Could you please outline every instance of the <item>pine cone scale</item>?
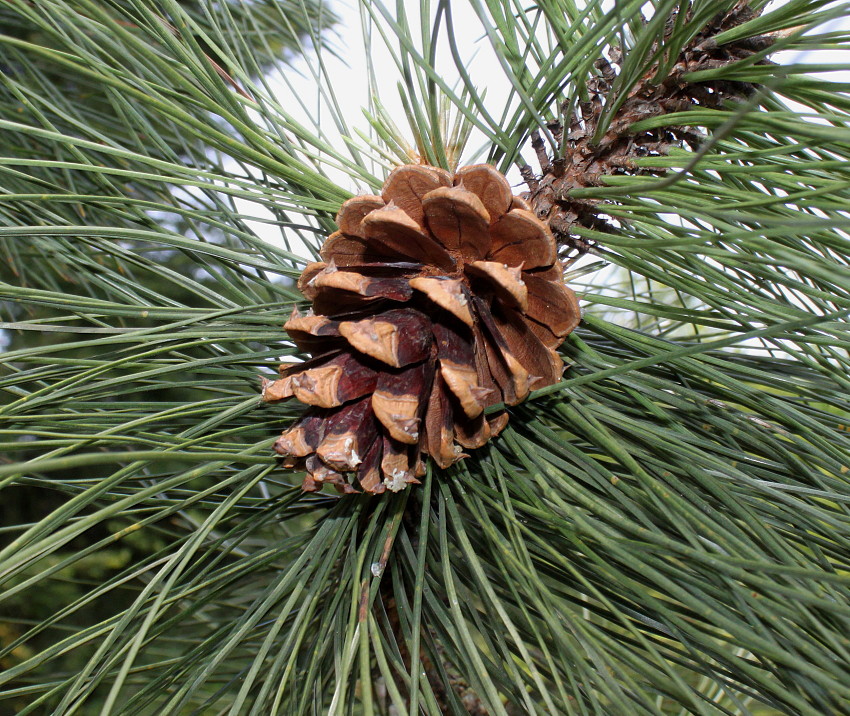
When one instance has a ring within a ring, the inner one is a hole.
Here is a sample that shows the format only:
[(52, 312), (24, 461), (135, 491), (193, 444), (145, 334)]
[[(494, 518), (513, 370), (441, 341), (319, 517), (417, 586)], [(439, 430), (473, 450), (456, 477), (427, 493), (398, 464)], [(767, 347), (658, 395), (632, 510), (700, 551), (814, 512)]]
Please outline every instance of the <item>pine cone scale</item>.
[(487, 399), (494, 398), (493, 403), (498, 402), (496, 391), (482, 386), (470, 332), (463, 326), (454, 326), (452, 322), (439, 322), (434, 324), (433, 330), (437, 346), (437, 354), (441, 375), (448, 389), (452, 392), (467, 416), (473, 418), (480, 414), (490, 403)]
[(468, 260), (481, 258), (486, 255), (491, 243), (489, 228), (490, 216), (482, 202), (475, 194), (460, 187), (444, 187), (428, 193), (423, 200), (423, 208), (426, 222), (429, 230), (448, 251), (457, 253), (460, 258)]
[(366, 238), (362, 230), (362, 221), (372, 212), (382, 208), (386, 205), (382, 197), (374, 195), (360, 195), (345, 202), (338, 213), (337, 220), (338, 232), (330, 237), (339, 236)]
[(406, 213), (392, 204), (379, 210), (374, 211), (363, 220), (363, 225), (367, 246), (374, 251), (390, 252), (423, 265), (431, 265), (450, 270), (455, 269), (455, 262), (449, 253), (439, 244), (415, 221)]
[(379, 494), (385, 491), (386, 487), (383, 482), (383, 474), (381, 469), (383, 453), (383, 440), (377, 437), (367, 452), (358, 470), (357, 476), (361, 489), (372, 494)]
[(426, 277), (422, 276), (411, 280), (409, 284), (412, 288), (423, 293), (438, 307), (446, 310), (465, 324), (472, 327), (474, 320), (470, 307), (469, 295), (465, 282), (461, 279), (453, 279), (446, 277)]
[(557, 382), (561, 377), (565, 366), (557, 353), (546, 346), (535, 334), (526, 321), (522, 320), (517, 312), (506, 312), (502, 315), (493, 315), (494, 323), (500, 335), (511, 352), (530, 375), (532, 390)]
[(472, 450), (480, 448), (488, 442), (491, 436), (491, 431), (490, 426), (483, 414), (473, 418), (459, 419), (455, 426), (455, 439), (459, 445), (463, 448)]
[(377, 418), (392, 438), (400, 442), (417, 445), (420, 437), (421, 422), (424, 416), (425, 404), (433, 376), (433, 365), (429, 362), (423, 362), (403, 369), (396, 373), (383, 373), (372, 396), (372, 404)]
[(478, 196), (492, 221), (496, 221), (510, 210), (513, 197), (510, 187), (504, 180), (503, 175), (490, 165), (473, 165), (459, 170), (455, 175), (454, 184)]
[(324, 416), (314, 412), (306, 415), (292, 428), (281, 435), (273, 446), (275, 450), (290, 462), (289, 467), (295, 466), (298, 458), (306, 458), (317, 449), (324, 435), (326, 424)]
[(383, 453), (381, 461), (381, 470), (384, 476), (383, 484), (391, 491), (396, 492), (404, 488), (409, 484), (419, 482), (412, 473), (409, 449), (407, 445), (394, 440), (388, 436), (383, 436)]
[(548, 328), (562, 341), (578, 325), (580, 318), (580, 310), (574, 293), (562, 284), (541, 278), (535, 275), (525, 274), (523, 278), (528, 291), (528, 308), (525, 315), (535, 322)]
[(300, 372), (292, 377), (291, 384), (293, 393), (298, 400), (307, 404), (324, 408), (338, 407), (346, 403), (361, 397), (373, 391), (377, 383), (378, 373), (352, 353), (342, 353), (329, 360), (323, 365)]
[(527, 288), (521, 276), (521, 271), (519, 267), (511, 267), (503, 263), (492, 261), (475, 261), (465, 266), (465, 271), (468, 276), (477, 278), (487, 284), (487, 288), (504, 306), (518, 309), (525, 311), (528, 306), (528, 293)]
[(382, 198), (387, 204), (391, 203), (405, 211), (409, 216), (421, 226), (424, 226), (424, 212), (422, 204), (423, 197), (429, 192), (437, 188), (451, 186), (451, 176), (444, 170), (432, 167), (424, 167), (412, 165), (407, 165), (397, 168), (390, 174), (385, 183), (382, 192)]
[(511, 348), (498, 328), (492, 314), (481, 299), (476, 296), (473, 301), (477, 309), (480, 322), (483, 327), (482, 334), (489, 368), (504, 397), (504, 402), (509, 405), (514, 405), (523, 401), (529, 393), (532, 377), (513, 353)]
[(522, 265), (525, 270), (552, 266), (556, 261), (557, 257), (555, 240), (548, 227), (537, 219), (531, 211), (520, 209), (512, 209), (495, 223), (491, 229), (492, 244), (491, 253), (493, 260), (512, 266)]
[(338, 321), (333, 321), (324, 316), (309, 315), (303, 316), (294, 308), (291, 317), (284, 325), (284, 329), (299, 349), (305, 352), (312, 352), (330, 344), (329, 339), (340, 337)]
[(339, 324), (339, 330), (353, 348), (390, 366), (398, 368), (423, 360), (428, 356), (433, 339), (430, 329), (430, 321), (421, 313), (413, 309), (393, 309), (380, 314), (375, 318), (370, 318), (357, 321), (344, 321)]
[(474, 368), (467, 365), (457, 364), (447, 360), (441, 360), (440, 374), (448, 389), (458, 401), (462, 410), (468, 418), (475, 418), (482, 414), (487, 405), (486, 400), (492, 395), (492, 391), (484, 389), (479, 386), (478, 373)]
[(362, 461), (362, 456), (370, 446), (375, 432), (375, 417), (371, 399), (367, 397), (343, 407), (336, 415), (336, 419), (332, 426), (328, 428), (316, 450), (317, 455), (325, 465), (339, 471), (354, 471)]
[(440, 468), (444, 469), (456, 462), (460, 455), (460, 450), (454, 446), (454, 435), (453, 412), (442, 377), (438, 372), (435, 378), (428, 405), (425, 422), (425, 443), (426, 451)]

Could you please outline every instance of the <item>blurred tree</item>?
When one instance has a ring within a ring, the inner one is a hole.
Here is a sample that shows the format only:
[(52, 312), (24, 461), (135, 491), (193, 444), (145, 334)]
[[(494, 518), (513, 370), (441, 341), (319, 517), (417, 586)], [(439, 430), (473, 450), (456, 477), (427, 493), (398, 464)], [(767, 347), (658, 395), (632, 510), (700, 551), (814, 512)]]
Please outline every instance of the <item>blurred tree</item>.
[[(775, 65), (767, 58), (779, 50), (848, 49), (848, 36), (826, 24), (847, 14), (847, 4), (791, 0), (778, 7), (732, 1), (469, 3), (476, 21), (455, 25), (462, 3), (361, 3), (363, 38), (345, 27), (350, 46), (363, 42), (372, 95), (363, 99), (369, 132), (360, 131), (319, 38), (331, 15), (298, 2), (9, 1), (2, 7), (0, 135), (0, 232), (5, 258), (0, 289), (12, 344), (3, 357), (2, 494), (0, 697), (20, 713), (837, 714), (850, 710), (850, 517), (847, 313), (850, 309), (847, 220), (850, 156), (848, 87), (810, 74), (848, 65)], [(413, 160), (449, 168), (480, 156), (466, 146), (479, 137), (487, 160), (526, 179), (529, 200), (561, 240), (586, 316), (561, 350), (571, 367), (563, 380), (515, 408), (503, 436), (448, 471), (430, 470), (420, 487), (380, 497), (300, 493), (300, 477), (277, 468), (269, 447), (300, 407), (259, 405), (257, 378), (297, 351), (279, 329), (300, 296), (291, 283), (334, 227), (334, 215), (353, 187), (376, 192), (392, 165)], [(299, 48), (306, 43), (318, 104), (268, 82), (283, 47)], [(460, 32), (494, 54), (485, 76), (474, 75)], [(483, 91), (499, 71), (511, 90), (497, 101)], [(399, 89), (403, 118), (387, 110), (386, 87)], [(279, 229), (279, 244), (256, 236), (260, 221)]]
[[(112, 100), (112, 91), (81, 68), (58, 64), (43, 50), (61, 50), (55, 34), (45, 29), (36, 5), (30, 3), (26, 13), (7, 5), (0, 6), (0, 31), (18, 42), (2, 51), (4, 83), (0, 84), (0, 114), (14, 122), (44, 122), (49, 115), (49, 128), (68, 134), (83, 126), (124, 145), (144, 146), (147, 155), (191, 165), (208, 150), (203, 140), (184, 135), (177, 126), (156, 112), (146, 113), (146, 128), (140, 129)], [(217, 24), (230, 23), (253, 60), (243, 64), (255, 79), (301, 53), (304, 41), (337, 21), (331, 12), (311, 3), (287, 6), (276, 3), (255, 3), (247, 13), (243, 3), (229, 2), (213, 7), (197, 2), (180, 2), (179, 7), (196, 26), (197, 63), (205, 63), (226, 83), (240, 91), (206, 38), (214, 36)], [(0, 630), (0, 642), (4, 647), (22, 634), (20, 626), (50, 619), (59, 605), (79, 601), (100, 581), (113, 577), (138, 559), (147, 558), (163, 548), (163, 526), (125, 536), (115, 548), (96, 549), (82, 559), (73, 555), (122, 530), (124, 522), (105, 522), (62, 548), (47, 562), (57, 570), (50, 590), (21, 591), (0, 606), (0, 614), (9, 617)], [(124, 175), (122, 190), (126, 195), (158, 207), (156, 222), (145, 220), (145, 211), (103, 212), (97, 201), (71, 199), (56, 207), (69, 222), (88, 221), (122, 227), (163, 224), (183, 236), (193, 231), (192, 221), (167, 210), (173, 188)], [(46, 157), (79, 158), (73, 151), (66, 152), (25, 134), (7, 133), (5, 151), (19, 159), (34, 159), (25, 176), (15, 172), (15, 181), (26, 191), (96, 196), (104, 185), (100, 177), (83, 173), (57, 174), (54, 166), (37, 164)], [(137, 248), (169, 270), (150, 271), (136, 264), (138, 285), (176, 305), (201, 307), (208, 304), (199, 290), (210, 281), (205, 269), (192, 255), (153, 243)], [(17, 484), (3, 489), (0, 525), (35, 523), (65, 502), (61, 491), (28, 484)], [(22, 247), (14, 236), (0, 238), (7, 261), (0, 263), (0, 279), (21, 286), (44, 286), (45, 274), (31, 277), (30, 269), (56, 252), (50, 241)], [(2, 337), (4, 350), (11, 352), (48, 348), (68, 341), (68, 332), (52, 330), (5, 330)], [(135, 398), (140, 404), (191, 401), (206, 397), (203, 391), (177, 384), (172, 387), (138, 385)], [(4, 319), (12, 323), (30, 321), (39, 325), (61, 314), (42, 302), (11, 301), (3, 302)], [(113, 593), (86, 601), (75, 613), (76, 624), (95, 624), (103, 614), (130, 604), (132, 592), (121, 597)], [(97, 295), (97, 288), (61, 267), (46, 266), (51, 289), (70, 296), (81, 290)], [(87, 270), (107, 282), (112, 271), (127, 274), (127, 267), (106, 252), (91, 252)], [(114, 20), (144, 41), (150, 39), (134, 19), (133, 6), (119, 2), (111, 4)], [(44, 450), (28, 431), (22, 439), (5, 442), (5, 450), (15, 449), (17, 459), (35, 457)], [(1, 663), (5, 668), (53, 641), (51, 636), (31, 639), (26, 647), (13, 648)], [(36, 76), (43, 95), (54, 102), (45, 113), (27, 101), (26, 83)], [(50, 669), (70, 672), (84, 663), (73, 652)], [(167, 26), (175, 40), (183, 41), (166, 16), (145, 9), (146, 18)], [(201, 213), (206, 205), (197, 195), (182, 194), (179, 201)], [(225, 235), (214, 226), (203, 226), (205, 241), (221, 242)], [(99, 352), (97, 347), (78, 346), (73, 352), (76, 358), (95, 358)], [(130, 164), (107, 155), (99, 157), (101, 166), (124, 169)], [(56, 471), (54, 481), (74, 480), (77, 469)], [(69, 5), (67, 12), (90, 16), (85, 4)], [(4, 204), (0, 211), (14, 222), (16, 209)], [(136, 317), (133, 326), (156, 326), (156, 322)], [(12, 701), (17, 708), (27, 704), (26, 698)], [(94, 469), (94, 474), (109, 475), (109, 469)]]

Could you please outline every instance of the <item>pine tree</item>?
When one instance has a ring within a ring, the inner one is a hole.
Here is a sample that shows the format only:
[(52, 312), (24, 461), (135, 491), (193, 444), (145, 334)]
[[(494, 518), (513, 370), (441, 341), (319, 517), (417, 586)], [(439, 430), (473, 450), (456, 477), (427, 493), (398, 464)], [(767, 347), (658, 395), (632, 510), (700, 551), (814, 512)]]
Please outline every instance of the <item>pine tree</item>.
[[(847, 33), (834, 25), (850, 8), (823, 0), (646, 2), (468, 0), (478, 24), (456, 22), (462, 2), (360, 3), (363, 37), (319, 6), (281, 0), (235, 3), (122, 0), (8, 0), (0, 16), (0, 239), (5, 260), (0, 275), (8, 351), (3, 356), (0, 589), (0, 704), (20, 714), (108, 714), (838, 714), (850, 711), (850, 392), (847, 317), (850, 307), (850, 100), (848, 85), (819, 76), (844, 65), (792, 64), (779, 52), (849, 49)], [(378, 195), (392, 169), (410, 163), (442, 177), (484, 163), (516, 180), (517, 205), (556, 239), (567, 283), (581, 301), (582, 320), (558, 349), (568, 369), (520, 401), (491, 393), (481, 415), (509, 415), (499, 434), (457, 461), (426, 452), (417, 481), (398, 491), (302, 489), (303, 463), (276, 461), (273, 445), (306, 413), (299, 401), (263, 402), (261, 388), (287, 363), (308, 357), (312, 338), (291, 323), (309, 307), (296, 282), (335, 229), (340, 207), (355, 194)], [(326, 60), (362, 43), (374, 94), (353, 107)], [(303, 50), (318, 105), (286, 87), (290, 52)], [(471, 37), (494, 54), (497, 63), (477, 77), (465, 53)], [(498, 100), (485, 90), (498, 72), (511, 90)]]

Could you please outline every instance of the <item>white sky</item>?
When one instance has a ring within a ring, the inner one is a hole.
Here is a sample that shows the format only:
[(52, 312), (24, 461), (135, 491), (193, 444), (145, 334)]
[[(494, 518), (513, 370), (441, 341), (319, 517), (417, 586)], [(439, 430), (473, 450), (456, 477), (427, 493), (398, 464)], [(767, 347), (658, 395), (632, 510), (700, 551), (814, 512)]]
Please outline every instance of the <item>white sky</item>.
[[(369, 127), (361, 109), (369, 105), (369, 89), (366, 45), (363, 40), (361, 4), (356, 0), (332, 0), (329, 5), (341, 20), (331, 44), (340, 57), (325, 53), (322, 58), (335, 90), (337, 100), (345, 109), (346, 121), (368, 133)], [(486, 103), (488, 107), (502, 109), (511, 88), (469, 2), (455, 1), (450, 4), (461, 54), (469, 61), (464, 65), (481, 90), (487, 88)], [(310, 71), (316, 57), (308, 55), (293, 60), (292, 65), (269, 79), (276, 98), (287, 111), (306, 124), (318, 116), (332, 146), (344, 146), (319, 95), (317, 82)], [(378, 32), (373, 31), (370, 55), (384, 85), (377, 88), (382, 102), (409, 140), (410, 136), (396, 86), (399, 76), (391, 56)], [(814, 52), (781, 52), (771, 58), (784, 64), (801, 63), (850, 63), (847, 53), (822, 51)], [(437, 52), (439, 73), (453, 85), (458, 74), (446, 42)], [(280, 228), (272, 224), (251, 222), (260, 237), (275, 243), (280, 241)], [(367, 191), (367, 187), (355, 185), (347, 174), (340, 172), (331, 177), (354, 193)], [(465, 152), (467, 159), (484, 144), (484, 136), (474, 134)], [(415, 29), (418, 25), (418, 2), (409, 2), (404, 5), (411, 16), (408, 21)], [(850, 29), (850, 18), (845, 16), (824, 27), (829, 30)], [(850, 82), (850, 71), (823, 73), (825, 79)], [(265, 213), (260, 207), (246, 205), (242, 208), (245, 214), (261, 217)], [(527, 160), (532, 161), (531, 151), (526, 147), (523, 152)], [(519, 175), (510, 175), (511, 180), (519, 184)], [(381, 167), (375, 167), (375, 173), (381, 175)]]

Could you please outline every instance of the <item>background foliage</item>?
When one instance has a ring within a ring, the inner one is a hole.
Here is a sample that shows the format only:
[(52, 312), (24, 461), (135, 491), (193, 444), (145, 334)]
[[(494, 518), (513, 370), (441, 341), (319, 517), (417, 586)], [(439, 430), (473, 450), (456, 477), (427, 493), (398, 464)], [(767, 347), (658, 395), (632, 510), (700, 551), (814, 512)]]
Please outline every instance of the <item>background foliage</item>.
[[(377, 189), (391, 164), (417, 156), (443, 167), (482, 155), (504, 169), (524, 165), (528, 133), (539, 128), (552, 153), (564, 150), (548, 129), (564, 102), (584, 100), (599, 57), (613, 44), (627, 49), (604, 120), (641, 77), (664, 67), (731, 0), (616, 2), (470, 0), (483, 37), (512, 89), (505, 99), (487, 99), (488, 78), (471, 76), (461, 40), (480, 29), (456, 25), (454, 4), (361, 2), (364, 45), (373, 59), (384, 44), (393, 62), (367, 65), (373, 87), (398, 89), (403, 116), (392, 116), (379, 94), (365, 99), (368, 133), (360, 131), (325, 62), (333, 17), (324, 7), (284, 1), (242, 3), (55, 0), (9, 0), (0, 14), (0, 237), (4, 258), (0, 279), (8, 349), (2, 357), (2, 550), (0, 554), (0, 703), (19, 713), (265, 713), (720, 714), (832, 714), (850, 709), (850, 481), (848, 380), (850, 105), (847, 86), (809, 74), (825, 67), (758, 65), (758, 58), (704, 70), (691, 81), (738, 80), (763, 87), (747, 102), (653, 118), (645, 126), (689, 126), (713, 136), (697, 153), (684, 146), (640, 162), (669, 172), (614, 176), (575, 195), (600, 199), (616, 233), (575, 230), (598, 249), (569, 275), (587, 310), (581, 327), (562, 348), (570, 367), (563, 381), (515, 409), (504, 436), (447, 472), (429, 474), (420, 488), (380, 498), (301, 494), (299, 477), (277, 469), (269, 447), (299, 407), (260, 405), (257, 379), (295, 351), (279, 328), (300, 296), (291, 282), (332, 227), (335, 211), (352, 190)], [(792, 0), (714, 38), (719, 45), (776, 32), (774, 50), (847, 49), (848, 35), (824, 24), (849, 8), (816, 0)], [(322, 111), (268, 82), (273, 63), (305, 50)], [(263, 221), (280, 233), (274, 245), (256, 235)]]

